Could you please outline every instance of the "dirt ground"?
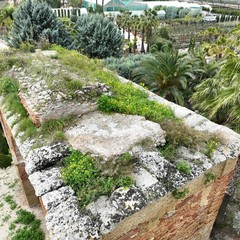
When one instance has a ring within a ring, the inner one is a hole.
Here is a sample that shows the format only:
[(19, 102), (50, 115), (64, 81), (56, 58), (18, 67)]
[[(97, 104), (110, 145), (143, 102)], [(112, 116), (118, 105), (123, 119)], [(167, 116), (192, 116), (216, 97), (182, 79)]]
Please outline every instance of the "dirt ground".
[[(11, 229), (11, 225), (16, 218), (16, 212), (21, 208), (30, 212), (34, 213), (37, 219), (40, 219), (42, 223), (41, 227), (45, 233), (47, 232), (44, 218), (43, 214), (41, 210), (40, 205), (32, 208), (29, 207), (26, 199), (20, 182), (17, 174), (16, 167), (12, 165), (6, 169), (0, 169), (0, 237), (1, 240), (10, 240), (18, 228), (22, 226), (17, 225), (15, 229)], [(6, 196), (12, 196), (13, 201), (15, 201), (17, 205), (16, 209), (11, 209), (10, 204), (5, 200)], [(47, 235), (45, 239), (48, 239)]]

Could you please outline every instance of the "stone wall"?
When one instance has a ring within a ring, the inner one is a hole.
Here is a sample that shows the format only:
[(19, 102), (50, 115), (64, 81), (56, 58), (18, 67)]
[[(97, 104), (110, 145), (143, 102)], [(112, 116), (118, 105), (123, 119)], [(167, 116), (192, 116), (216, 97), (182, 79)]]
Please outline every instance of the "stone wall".
[[(46, 220), (51, 239), (66, 240), (83, 240), (92, 239), (115, 240), (208, 240), (211, 230), (225, 193), (226, 188), (230, 180), (240, 152), (240, 136), (228, 128), (216, 124), (201, 116), (187, 109), (171, 103), (152, 93), (148, 92), (150, 98), (171, 107), (177, 117), (182, 118), (186, 124), (200, 131), (207, 131), (220, 135), (225, 143), (218, 147), (211, 159), (198, 152), (183, 154), (183, 158), (190, 161), (196, 158), (202, 162), (202, 166), (196, 166), (192, 163), (193, 168), (190, 176), (183, 176), (174, 165), (166, 160), (156, 151), (145, 151), (131, 143), (131, 148), (125, 148), (124, 151), (129, 151), (139, 160), (140, 164), (134, 174), (136, 185), (128, 189), (116, 189), (110, 197), (103, 196), (94, 203), (87, 206), (87, 212), (78, 207), (78, 201), (74, 192), (70, 187), (65, 185), (60, 175), (60, 168), (58, 163), (69, 154), (68, 146), (60, 143), (31, 150), (31, 146), (38, 141), (38, 139), (21, 142), (20, 137), (15, 135), (17, 124), (11, 129), (14, 116), (8, 117), (8, 111), (1, 106), (1, 121), (12, 152), (16, 159), (15, 163), (23, 159), (25, 163), (20, 166), (23, 185), (26, 187), (27, 173), (46, 215)], [(163, 183), (166, 179), (166, 170), (169, 168), (173, 169), (169, 180), (180, 192), (188, 188), (187, 194), (180, 199), (173, 196), (165, 187)], [(112, 132), (121, 125), (111, 121)], [(208, 173), (212, 174), (217, 178), (206, 182)], [(26, 193), (30, 203), (33, 196), (33, 190)], [(99, 113), (92, 113), (88, 116), (99, 116), (94, 119), (102, 119)], [(163, 138), (160, 142), (164, 143), (164, 135), (159, 129), (159, 137)], [(149, 196), (155, 191), (157, 198), (153, 199)], [(94, 134), (103, 129), (94, 128)], [(84, 126), (82, 121), (86, 118), (80, 118), (80, 125)], [(90, 142), (94, 143), (94, 136)], [(90, 122), (86, 121), (84, 127)], [(152, 141), (157, 143), (160, 139)], [(110, 120), (106, 120), (107, 126)], [(124, 82), (128, 81), (120, 78)], [(106, 132), (110, 129), (106, 128)]]

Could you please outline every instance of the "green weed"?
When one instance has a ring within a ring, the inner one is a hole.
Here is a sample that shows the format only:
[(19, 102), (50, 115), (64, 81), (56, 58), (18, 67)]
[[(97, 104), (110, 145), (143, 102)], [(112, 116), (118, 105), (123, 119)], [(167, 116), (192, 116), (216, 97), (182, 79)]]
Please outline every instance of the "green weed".
[(214, 153), (219, 145), (219, 140), (217, 139), (212, 139), (208, 141), (206, 145), (206, 150), (205, 148), (204, 154), (207, 156), (211, 159)]
[(174, 198), (178, 199), (182, 199), (186, 197), (189, 192), (189, 189), (188, 188), (184, 188), (184, 189), (180, 191), (176, 190), (173, 191), (172, 194)]
[(207, 184), (211, 182), (216, 180), (216, 175), (214, 173), (210, 172), (209, 173), (205, 173), (205, 179), (204, 184)]
[(35, 219), (35, 215), (25, 210), (21, 209), (22, 210), (18, 210), (16, 213), (17, 215), (17, 219), (13, 222), (16, 223), (20, 223), (26, 225), (28, 225), (32, 223)]
[(171, 144), (170, 143), (166, 143), (164, 146), (159, 149), (160, 152), (163, 157), (168, 160), (172, 160), (175, 156), (176, 155), (176, 151), (175, 147)]
[(110, 176), (103, 176), (100, 171), (95, 165), (95, 160), (90, 156), (73, 150), (70, 156), (66, 158), (64, 162), (64, 166), (62, 169), (62, 176), (66, 184), (70, 185), (74, 189), (77, 194), (79, 201), (81, 207), (85, 207), (88, 204), (96, 200), (99, 196), (104, 195), (108, 195), (118, 187), (129, 187), (133, 182), (131, 178), (127, 176), (126, 177)]
[(12, 240), (43, 240), (45, 239), (45, 235), (43, 231), (39, 228), (35, 228), (30, 226), (26, 226), (22, 228), (17, 230), (15, 234), (12, 238)]
[(9, 216), (11, 215), (7, 215), (2, 218), (2, 222), (8, 222), (11, 217)]
[(9, 227), (9, 230), (12, 231), (12, 230), (16, 229), (16, 224), (12, 223), (11, 223)]
[(176, 167), (179, 171), (188, 175), (191, 173), (191, 167), (187, 161), (181, 160), (183, 161), (179, 161), (176, 165)]
[(13, 210), (17, 208), (17, 204), (16, 203), (13, 199), (13, 197), (14, 196), (8, 195), (4, 197), (4, 201), (8, 203), (10, 205), (10, 209)]

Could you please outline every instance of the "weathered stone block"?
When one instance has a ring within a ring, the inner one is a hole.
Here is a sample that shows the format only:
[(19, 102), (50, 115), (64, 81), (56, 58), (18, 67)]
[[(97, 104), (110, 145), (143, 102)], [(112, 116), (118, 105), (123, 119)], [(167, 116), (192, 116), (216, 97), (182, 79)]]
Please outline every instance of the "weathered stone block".
[(71, 195), (68, 199), (57, 206), (52, 208), (46, 215), (46, 224), (50, 234), (51, 239), (58, 240), (65, 240), (67, 239), (72, 240), (76, 239), (76, 240), (99, 239), (97, 227), (93, 223), (89, 216), (80, 211), (79, 208), (77, 197)]
[(65, 186), (55, 190), (47, 193), (42, 196), (42, 203), (43, 203), (46, 210), (49, 211), (53, 208), (55, 208), (64, 201), (65, 201), (70, 197), (75, 195), (75, 193), (71, 187), (69, 186)]
[(57, 189), (64, 185), (64, 183), (61, 177), (60, 169), (56, 167), (54, 167), (42, 171), (34, 172), (33, 174), (29, 175), (29, 179), (33, 186), (35, 190), (35, 192), (37, 196), (41, 196), (49, 192)]
[(26, 167), (26, 171), (29, 175), (36, 171), (38, 171), (46, 168), (53, 165), (53, 164), (62, 160), (62, 159), (70, 154), (70, 150), (68, 145), (60, 142), (50, 146), (44, 146), (40, 148), (30, 151), (26, 159), (25, 160)]
[(105, 159), (111, 159), (128, 151), (137, 144), (148, 144), (154, 146), (165, 145), (165, 132), (161, 128), (159, 124), (146, 120), (145, 117), (119, 114), (114, 114), (108, 115), (97, 112), (93, 112), (85, 115), (72, 127), (66, 130), (66, 137), (73, 148), (85, 152), (89, 152), (95, 155), (103, 157)]

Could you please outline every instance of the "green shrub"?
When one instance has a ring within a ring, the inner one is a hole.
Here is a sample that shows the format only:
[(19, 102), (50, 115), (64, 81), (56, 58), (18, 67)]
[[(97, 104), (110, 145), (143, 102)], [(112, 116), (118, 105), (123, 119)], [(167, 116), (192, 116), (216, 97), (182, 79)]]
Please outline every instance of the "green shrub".
[(45, 235), (43, 231), (40, 228), (40, 224), (41, 224), (40, 220), (36, 219), (35, 220), (35, 215), (30, 212), (29, 212), (25, 210), (21, 209), (17, 211), (17, 219), (13, 222), (16, 224), (22, 224), (27, 226), (22, 227), (16, 231), (13, 237), (12, 236), (12, 240), (43, 240), (45, 239)]
[(0, 74), (7, 70), (11, 69), (12, 66), (19, 67), (21, 67), (25, 65), (25, 61), (22, 58), (14, 56), (15, 52), (15, 51), (11, 49), (8, 53), (8, 51), (4, 51), (3, 53), (0, 53)]
[(45, 239), (45, 235), (43, 231), (39, 228), (29, 227), (25, 226), (24, 228), (18, 229), (12, 238), (12, 240), (43, 240)]
[(10, 93), (16, 93), (18, 90), (18, 83), (16, 79), (11, 78), (7, 77), (2, 77), (4, 78), (0, 78), (0, 94), (6, 95)]
[(105, 64), (110, 70), (115, 71), (121, 76), (128, 79), (132, 79), (132, 70), (135, 68), (140, 66), (140, 62), (149, 55), (145, 54), (138, 54), (136, 55), (130, 55), (127, 57), (123, 57), (119, 58), (111, 57), (105, 59), (104, 62)]
[(120, 31), (117, 26), (110, 20), (102, 15), (98, 14), (91, 14), (85, 15), (80, 17), (77, 22), (76, 29), (77, 34), (76, 37), (76, 44), (79, 50), (85, 54), (92, 58), (104, 58), (112, 56), (119, 56), (122, 51), (123, 39), (121, 35)]
[(98, 100), (98, 106), (100, 111), (109, 112), (116, 112), (134, 115), (143, 115), (148, 119), (156, 122), (160, 122), (166, 119), (175, 119), (173, 112), (169, 107), (163, 105), (151, 100), (149, 100), (147, 94), (140, 90), (133, 88), (132, 84), (121, 84), (116, 82), (115, 89), (115, 94), (112, 98), (103, 94)]
[(28, 42), (22, 42), (20, 45), (20, 50), (24, 52), (34, 52), (35, 50), (35, 45)]
[(10, 166), (11, 165), (12, 159), (10, 155), (7, 155), (0, 153), (0, 168), (6, 168)]
[(13, 222), (17, 223), (20, 223), (26, 225), (28, 225), (32, 223), (35, 219), (35, 215), (25, 210), (21, 209), (22, 210), (18, 210), (16, 213), (17, 215), (17, 219)]
[(0, 8), (0, 25), (1, 27), (5, 27), (10, 28), (12, 23), (13, 18), (13, 14), (15, 9), (13, 6), (5, 6), (2, 8)]
[(173, 144), (167, 143), (162, 147), (161, 147), (159, 151), (160, 151), (161, 155), (166, 159), (171, 161), (175, 156), (176, 155), (176, 151), (175, 146), (171, 145)]
[(74, 189), (77, 194), (79, 201), (81, 207), (85, 207), (88, 204), (96, 200), (99, 196), (104, 195), (108, 195), (118, 187), (129, 187), (133, 182), (130, 177), (106, 176), (101, 175), (101, 173), (95, 165), (95, 160), (90, 156), (73, 150), (70, 156), (66, 158), (64, 162), (64, 166), (62, 169), (62, 176), (66, 184), (70, 185)]

